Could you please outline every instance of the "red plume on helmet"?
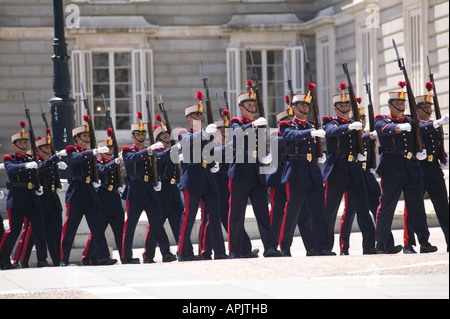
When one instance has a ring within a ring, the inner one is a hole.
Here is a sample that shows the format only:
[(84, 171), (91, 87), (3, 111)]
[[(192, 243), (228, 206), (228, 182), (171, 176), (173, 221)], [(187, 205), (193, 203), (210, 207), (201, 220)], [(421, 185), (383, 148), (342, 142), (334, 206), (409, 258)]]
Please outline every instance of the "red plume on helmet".
[(228, 117), (230, 114), (229, 110), (226, 109), (222, 111), (222, 116)]
[(248, 79), (246, 82), (247, 87), (252, 88), (253, 88), (253, 84), (251, 79)]
[(200, 91), (197, 91), (195, 95), (195, 99), (199, 100), (201, 102), (203, 99), (203, 92), (199, 90)]
[(85, 115), (84, 114), (83, 119), (85, 122), (89, 122), (91, 118), (90, 117), (89, 115)]
[(316, 87), (317, 86), (313, 83), (309, 83), (307, 84), (308, 88), (309, 91), (313, 91)]
[(140, 120), (142, 120), (142, 112), (137, 112), (137, 118)]
[(288, 105), (290, 105), (290, 99), (289, 95), (286, 95), (285, 98), (285, 103)]
[(25, 128), (26, 124), (24, 121), (22, 121), (19, 123), (23, 130)]
[(108, 128), (107, 130), (107, 134), (110, 138), (113, 134), (113, 129), (112, 128)]
[(356, 102), (359, 104), (361, 104), (362, 100), (361, 96), (360, 98), (359, 96), (357, 99), (356, 97)]
[(403, 81), (399, 81), (398, 84), (398, 86), (402, 88), (403, 89), (407, 84), (407, 82)]
[(51, 133), (51, 129), (49, 128), (46, 129), (46, 134), (50, 134)]
[(162, 118), (161, 117), (158, 113), (155, 117), (156, 121), (161, 122), (162, 122)]
[(345, 83), (340, 83), (339, 85), (339, 89), (343, 91), (347, 88), (347, 84)]
[(433, 90), (434, 86), (432, 82), (427, 82), (425, 86), (428, 92), (431, 92), (429, 91)]

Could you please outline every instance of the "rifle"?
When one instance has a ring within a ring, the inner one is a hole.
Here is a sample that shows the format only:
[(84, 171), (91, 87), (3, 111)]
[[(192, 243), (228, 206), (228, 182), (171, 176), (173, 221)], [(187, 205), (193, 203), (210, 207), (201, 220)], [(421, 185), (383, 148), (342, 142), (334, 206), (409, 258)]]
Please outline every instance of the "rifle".
[[(320, 119), (320, 113), (317, 100), (317, 96), (315, 88), (315, 84), (314, 87), (310, 86), (308, 86), (310, 90), (311, 94), (313, 109), (314, 110), (313, 115), (313, 119), (315, 123), (315, 127), (318, 128), (322, 127), (321, 126)], [(303, 46), (305, 59), (305, 63), (309, 77), (310, 84), (314, 84), (311, 71), (310, 68), (310, 62), (307, 55), (306, 44), (304, 40), (303, 41)], [(317, 158), (322, 157), (322, 145), (321, 141), (319, 137), (315, 137), (316, 151), (316, 156)]]
[[(91, 115), (90, 114), (90, 108), (89, 106), (87, 97), (86, 97), (83, 85), (83, 82), (81, 82), (81, 87), (83, 96), (83, 100), (86, 111), (86, 113), (89, 117), (88, 123), (90, 140), (90, 149), (95, 149), (96, 147), (96, 140), (94, 128)], [(93, 176), (94, 182), (96, 182), (97, 183), (99, 179), (98, 175), (97, 160), (98, 159), (94, 158), (93, 163), (93, 168), (92, 166), (93, 172)]]
[(290, 102), (289, 106), (291, 107), (293, 102), (294, 93), (293, 88), (292, 81), (288, 68), (287, 62), (286, 61), (285, 66), (286, 70), (287, 78), (288, 87), (290, 95)]
[(209, 94), (208, 79), (205, 75), (204, 69), (203, 58), (201, 61), (202, 75), (202, 79), (204, 87), (206, 94), (207, 117), (207, 123), (209, 124), (213, 124), (214, 122), (212, 108), (210, 96)]
[[(372, 100), (371, 93), (370, 84), (367, 79), (366, 68), (364, 65), (364, 70), (365, 82), (364, 86), (366, 87), (366, 92), (368, 96), (369, 101), (368, 108), (369, 130), (371, 132), (375, 130), (374, 117), (374, 113)], [(371, 139), (370, 141), (371, 157), (369, 167), (375, 169), (376, 167), (376, 141)]]
[[(249, 46), (249, 50), (252, 66), (252, 68), (256, 85), (255, 93), (256, 95), (256, 99), (258, 110), (260, 117), (265, 117), (265, 112), (263, 104), (263, 100), (261, 90), (260, 91), (259, 79), (256, 66), (255, 66), (252, 52), (250, 47)], [(264, 128), (264, 133), (262, 137), (262, 141), (263, 145), (267, 145), (267, 140), (266, 131)], [(268, 156), (268, 150), (266, 146), (265, 151), (266, 149), (264, 156)]]
[[(146, 95), (146, 101), (147, 117), (148, 125), (147, 123), (149, 133), (150, 145), (151, 145), (155, 144), (155, 140), (153, 134), (153, 123), (150, 109), (149, 100), (147, 93), (146, 94), (147, 90), (146, 83), (144, 82), (145, 93)], [(153, 185), (156, 187), (158, 184), (157, 162), (157, 158), (156, 153), (154, 150), (152, 153), (152, 165)]]
[[(434, 81), (434, 75), (432, 74), (428, 56), (427, 57), (427, 61), (428, 65), (430, 82), (433, 84), (433, 101), (435, 112), (436, 118), (439, 119), (441, 118), (441, 112), (437, 95), (435, 82)], [(440, 158), (441, 163), (446, 164), (446, 159), (447, 155), (445, 151), (444, 136), (444, 132), (442, 126), (440, 126), (438, 130), (439, 134), (439, 141), (440, 139), (439, 145), (440, 155), (439, 160)]]
[[(115, 159), (119, 158), (119, 149), (117, 139), (116, 137), (112, 119), (110, 113), (110, 109), (105, 100), (104, 94), (102, 92), (102, 97), (103, 103), (105, 110), (106, 118), (109, 125), (110, 130), (108, 130), (108, 134), (110, 137), (112, 141), (114, 152), (114, 157)], [(120, 165), (116, 165), (115, 168), (117, 174), (118, 182), (118, 187), (124, 186), (123, 185), (123, 178), (121, 172)]]
[[(26, 101), (24, 93), (22, 91), (22, 95), (24, 100), (24, 104), (25, 108), (24, 109), (26, 118), (27, 118), (28, 123), (28, 127), (31, 149), (33, 154), (33, 158), (36, 163), (39, 163), (38, 153), (36, 143), (36, 139), (32, 125), (30, 113), (26, 103)], [(40, 187), (39, 170), (37, 167), (35, 170), (35, 190), (39, 191)]]
[[(208, 125), (214, 123), (213, 114), (210, 96), (209, 94), (208, 79), (205, 75), (204, 69), (203, 58), (201, 61), (202, 75), (202, 79), (204, 87), (206, 94), (207, 117), (207, 121)], [(210, 154), (213, 158), (214, 156), (214, 148), (212, 148)], [(210, 164), (212, 165), (211, 167), (215, 165), (216, 164), (214, 161)], [(211, 142), (214, 138), (213, 135), (212, 137), (211, 135)]]
[[(61, 189), (61, 184), (58, 166), (56, 162), (54, 165), (54, 172), (56, 187)], [(49, 129), (49, 125), (46, 117), (46, 113), (44, 112), (41, 104), (39, 99), (38, 97), (38, 101), (41, 111), (41, 115), (45, 124), (47, 130)], [(52, 155), (56, 154), (56, 150), (53, 142), (53, 138), (51, 136), (51, 144), (50, 142), (51, 153)]]
[[(347, 62), (343, 62), (341, 58), (341, 63), (348, 82), (348, 89), (350, 98), (350, 102), (352, 110), (353, 119), (356, 121), (360, 121), (358, 105), (356, 100), (356, 96), (353, 87), (348, 69)], [(358, 153), (363, 154), (364, 154), (364, 145), (362, 139), (362, 134), (361, 130), (359, 130), (355, 133), (357, 134), (357, 139)]]
[[(159, 108), (163, 115), (168, 134), (171, 136), (172, 134), (172, 130), (168, 117), (168, 113), (166, 109), (162, 100), (162, 96), (158, 97), (157, 95), (157, 101)], [(175, 165), (176, 169), (176, 177), (178, 183), (179, 181), (181, 176), (181, 172), (180, 165), (178, 164)], [(176, 144), (174, 140), (171, 137), (171, 145), (173, 146)]]
[(226, 105), (226, 109), (230, 110), (229, 109), (229, 105), (227, 91), (225, 88), (223, 81), (223, 77), (221, 77), (222, 79), (223, 92), (225, 104)]
[(405, 67), (404, 58), (400, 58), (398, 50), (396, 43), (394, 39), (392, 39), (395, 51), (397, 56), (397, 60), (399, 67), (403, 72), (406, 83), (408, 100), (409, 104), (412, 121), (416, 142), (415, 146), (417, 154), (423, 151), (422, 139), (420, 133), (419, 122), (417, 114), (417, 107), (409, 78)]

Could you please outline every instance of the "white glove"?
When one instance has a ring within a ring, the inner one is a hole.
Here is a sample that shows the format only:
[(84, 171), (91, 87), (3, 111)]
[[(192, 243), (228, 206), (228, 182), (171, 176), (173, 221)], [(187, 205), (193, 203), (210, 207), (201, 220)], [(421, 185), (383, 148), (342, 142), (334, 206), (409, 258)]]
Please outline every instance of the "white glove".
[(263, 117), (261, 117), (259, 118), (252, 123), (253, 127), (255, 128), (261, 126), (267, 126), (267, 120)]
[(118, 187), (118, 192), (121, 194), (123, 194), (124, 190), (125, 192), (126, 186), (127, 185), (121, 185), (123, 186)]
[(440, 164), (440, 168), (443, 169), (447, 169), (449, 166), (449, 158), (447, 155), (446, 159), (446, 163), (445, 164), (443, 163)]
[(64, 162), (61, 161), (57, 163), (59, 169), (64, 170), (66, 170), (68, 166), (66, 166), (68, 165)]
[(0, 199), (3, 199), (4, 198), (4, 194), (3, 191), (0, 191)]
[(210, 168), (210, 170), (212, 173), (216, 173), (218, 172), (220, 168), (219, 163), (216, 162), (214, 166), (215, 167)]
[(33, 161), (33, 162), (26, 163), (25, 168), (28, 169), (37, 169), (38, 167), (38, 163)]
[(447, 124), (449, 121), (449, 114), (447, 114), (442, 117), (442, 118), (435, 121), (433, 123), (434, 128), (438, 128), (440, 126), (444, 124)]
[(123, 160), (123, 159), (120, 155), (119, 157), (115, 159), (115, 163), (119, 165)]
[(427, 154), (426, 149), (423, 149), (423, 151), (419, 153), (416, 154), (416, 157), (419, 161), (424, 160), (427, 158)]
[(183, 153), (181, 153), (178, 155), (179, 163), (180, 163), (184, 161), (184, 158)]
[(96, 155), (104, 153), (108, 153), (109, 151), (109, 147), (107, 146), (103, 146), (93, 150), (93, 153), (96, 157)]
[(326, 154), (324, 153), (322, 153), (322, 156), (317, 159), (318, 163), (322, 164), (326, 162), (327, 158)]
[(314, 128), (311, 132), (311, 136), (314, 137), (325, 138), (326, 132), (322, 129), (314, 130)]
[(164, 148), (164, 144), (163, 146), (162, 142), (158, 142), (154, 144), (153, 143), (150, 147), (152, 151), (153, 150)]
[(4, 163), (0, 163), (0, 169), (5, 169)]
[(367, 152), (363, 152), (365, 153), (363, 154), (358, 153), (357, 157), (357, 161), (363, 162), (367, 160)]
[(272, 155), (269, 153), (268, 155), (262, 158), (260, 162), (261, 162), (261, 163), (266, 165), (271, 163), (272, 161)]
[(38, 196), (41, 196), (43, 193), (43, 186), (40, 186), (39, 190), (35, 190), (35, 194)]
[(157, 186), (154, 186), (153, 189), (157, 192), (161, 191), (162, 185), (160, 181), (159, 180)]
[(205, 128), (205, 132), (209, 134), (214, 134), (217, 130), (217, 126), (214, 124), (210, 124)]
[(401, 123), (403, 124), (398, 124), (397, 127), (399, 127), (401, 131), (405, 131), (410, 132), (411, 130), (411, 125), (408, 123)]
[(99, 182), (92, 182), (93, 187), (96, 189), (100, 187), (101, 185), (101, 180), (97, 181)]
[(356, 122), (352, 122), (354, 123), (349, 124), (348, 129), (351, 130), (362, 130), (363, 126), (363, 124), (361, 122), (357, 121)]
[(375, 130), (371, 132), (370, 133), (370, 137), (373, 141), (374, 140), (376, 139), (378, 135), (376, 130)]
[(67, 156), (67, 153), (65, 149), (63, 150), (62, 150), (58, 152), (57, 153), (56, 155), (60, 158), (63, 156)]

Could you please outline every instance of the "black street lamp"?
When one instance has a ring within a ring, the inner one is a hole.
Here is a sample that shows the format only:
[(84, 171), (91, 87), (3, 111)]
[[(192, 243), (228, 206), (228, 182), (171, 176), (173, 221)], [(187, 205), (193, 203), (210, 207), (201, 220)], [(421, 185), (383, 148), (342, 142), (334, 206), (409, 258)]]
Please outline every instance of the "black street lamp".
[[(69, 61), (70, 57), (67, 53), (67, 45), (65, 37), (63, 0), (53, 0), (54, 20), (54, 34), (55, 36), (53, 41), (54, 53), (51, 59), (53, 60), (53, 85), (54, 97), (49, 100), (51, 108), (51, 120), (55, 149), (58, 151), (64, 149), (69, 145), (73, 144), (72, 131), (74, 124), (74, 107), (76, 100), (71, 97), (71, 81), (69, 69)], [(62, 178), (64, 175), (65, 171), (61, 171)]]

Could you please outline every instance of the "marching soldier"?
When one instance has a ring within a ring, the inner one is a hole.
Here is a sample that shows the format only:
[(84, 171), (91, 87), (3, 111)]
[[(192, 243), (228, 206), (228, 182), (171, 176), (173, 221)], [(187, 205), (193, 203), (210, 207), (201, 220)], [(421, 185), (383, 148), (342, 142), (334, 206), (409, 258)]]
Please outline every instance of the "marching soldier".
[[(267, 175), (267, 184), (269, 188), (271, 204), (270, 214), (271, 220), (271, 226), (277, 238), (279, 239), (280, 231), (282, 225), (287, 199), (286, 185), (281, 183), (283, 171), (286, 164), (287, 158), (284, 139), (279, 131), (274, 131), (271, 135), (271, 139), (278, 139), (278, 166), (276, 172)], [(303, 243), (307, 252), (307, 256), (315, 255), (313, 237), (310, 225), (310, 216), (306, 202), (305, 200), (299, 212), (297, 223)], [(283, 121), (288, 122), (293, 119), (292, 109), (289, 108), (276, 115), (278, 124)], [(286, 96), (286, 103), (290, 106), (289, 96)]]
[[(161, 123), (161, 125), (155, 125), (153, 129), (154, 138), (156, 142), (160, 142), (164, 147), (155, 150), (157, 155), (158, 176), (160, 176), (162, 185), (161, 190), (157, 194), (161, 207), (161, 216), (163, 225), (167, 219), (168, 220), (174, 237), (177, 244), (178, 244), (180, 224), (182, 213), (184, 209), (179, 189), (178, 190), (177, 182), (178, 178), (176, 165), (171, 160), (171, 152), (172, 152), (170, 136), (165, 125)], [(154, 263), (154, 259), (157, 242), (152, 233), (152, 230), (149, 224), (146, 238), (145, 249), (143, 256), (144, 263)], [(157, 115), (157, 120), (161, 122), (161, 118)]]
[(220, 222), (219, 197), (219, 191), (217, 183), (213, 175), (220, 169), (218, 163), (213, 164), (208, 162), (207, 153), (204, 149), (210, 143), (209, 134), (214, 134), (217, 130), (216, 124), (210, 124), (204, 129), (201, 128), (204, 121), (202, 100), (203, 96), (201, 90), (195, 94), (199, 104), (192, 105), (185, 108), (185, 115), (187, 120), (190, 125), (190, 131), (183, 134), (179, 134), (178, 138), (180, 142), (183, 154), (183, 160), (185, 168), (180, 180), (180, 190), (184, 191), (185, 201), (185, 209), (182, 215), (177, 255), (179, 261), (183, 261), (198, 260), (203, 257), (194, 256), (192, 244), (190, 238), (195, 219), (199, 206), (200, 202), (203, 202), (204, 212), (204, 217), (203, 224), (208, 220), (211, 239), (211, 244), (214, 251), (214, 259), (227, 259)]
[(147, 130), (147, 124), (142, 122), (142, 113), (138, 111), (137, 115), (140, 121), (131, 125), (132, 134), (131, 137), (135, 144), (131, 147), (124, 147), (122, 151), (122, 155), (128, 179), (128, 184), (122, 198), (126, 200), (127, 208), (127, 217), (125, 223), (121, 257), (123, 263), (140, 264), (139, 258), (133, 258), (132, 251), (133, 241), (136, 227), (143, 210), (145, 210), (152, 233), (159, 245), (163, 260), (163, 262), (172, 262), (177, 259), (170, 251), (170, 242), (164, 229), (161, 217), (161, 207), (156, 193), (161, 190), (161, 182), (159, 181), (157, 186), (153, 186), (152, 163), (151, 156), (155, 150), (163, 147), (161, 142), (156, 143), (148, 147), (144, 147)]
[(347, 86), (345, 83), (341, 83), (339, 87), (343, 94), (333, 95), (333, 103), (336, 114), (336, 118), (331, 118), (326, 115), (323, 119), (323, 124), (326, 135), (326, 142), (328, 153), (327, 160), (325, 164), (323, 176), (326, 185), (325, 198), (325, 204), (329, 230), (329, 249), (332, 250), (334, 242), (334, 227), (336, 220), (338, 209), (345, 191), (350, 195), (356, 206), (357, 220), (363, 236), (363, 254), (372, 254), (376, 253), (375, 244), (375, 229), (374, 224), (369, 214), (368, 197), (361, 165), (357, 162), (364, 162), (367, 158), (358, 152), (356, 131), (362, 129), (362, 122), (352, 120), (349, 116), (350, 109), (349, 94), (345, 93)]
[(428, 241), (430, 235), (427, 224), (423, 196), (423, 173), (419, 161), (426, 160), (426, 149), (419, 153), (415, 154), (415, 138), (412, 124), (411, 116), (404, 114), (406, 108), (404, 88), (407, 82), (399, 82), (399, 86), (403, 88), (401, 92), (390, 92), (388, 103), (390, 115), (377, 115), (375, 119), (375, 126), (380, 143), (380, 161), (376, 172), (381, 178), (381, 186), (382, 192), (376, 220), (376, 238), (378, 246), (378, 253), (387, 254), (397, 253), (403, 250), (401, 246), (392, 247), (388, 245), (393, 218), (398, 201), (403, 191), (410, 222), (419, 239), (422, 252), (428, 252), (437, 251), (436, 247), (431, 245)]
[[(345, 207), (342, 214), (339, 232), (340, 236), (339, 245), (340, 243), (340, 255), (349, 255), (349, 243), (351, 230), (355, 215), (356, 209), (353, 200), (348, 195), (347, 191), (344, 196), (345, 200)], [(368, 168), (363, 162), (363, 173), (368, 196), (368, 201), (369, 209), (375, 220), (381, 194), (381, 189), (379, 184), (375, 177), (375, 172), (373, 168)], [(376, 154), (372, 154), (370, 145), (371, 141), (377, 139), (377, 132), (375, 131), (363, 134), (362, 138), (364, 144), (364, 148), (367, 153), (367, 163), (371, 163), (372, 156), (376, 156)], [(391, 232), (388, 242), (388, 247), (394, 247), (394, 240), (393, 235)], [(360, 117), (364, 127), (366, 123), (366, 119), (363, 111), (360, 107)], [(356, 100), (360, 103), (361, 99), (360, 98)]]
[(39, 196), (42, 195), (42, 189), (35, 190), (36, 178), (35, 170), (38, 169), (39, 164), (34, 161), (27, 155), (28, 141), (27, 134), (24, 129), (26, 124), (25, 122), (21, 122), (22, 131), (11, 136), (12, 147), (16, 154), (4, 155), (4, 166), (9, 178), (8, 188), (9, 190), (7, 201), (10, 229), (5, 232), (0, 243), (0, 270), (17, 268), (10, 261), (10, 257), (16, 241), (20, 234), (25, 219), (29, 220), (33, 228), (35, 244), (37, 253), (38, 267), (46, 267), (50, 265), (46, 262), (47, 254), (47, 249), (45, 237), (45, 231), (43, 219), (42, 205)]
[[(58, 169), (66, 170), (67, 166), (64, 162), (60, 161), (61, 156), (66, 156), (65, 151), (59, 152), (54, 155), (51, 154), (51, 129), (46, 129), (47, 137), (39, 136), (36, 141), (37, 149), (39, 153), (39, 167), (40, 181), (43, 188), (43, 194), (38, 198), (41, 200), (44, 217), (44, 223), (46, 234), (46, 241), (48, 250), (54, 266), (59, 266), (60, 262), (61, 236), (62, 232), (62, 206), (57, 191), (58, 182), (55, 172)], [(14, 262), (15, 264), (20, 261), (22, 268), (27, 268), (32, 249), (34, 242), (32, 228), (28, 220), (26, 225), (23, 229), (21, 238), (17, 246)]]
[(311, 94), (299, 94), (294, 96), (292, 108), (295, 116), (291, 121), (281, 121), (279, 125), (285, 144), (287, 162), (284, 168), (281, 182), (286, 185), (287, 201), (280, 233), (280, 248), (283, 256), (291, 256), (290, 249), (292, 243), (295, 227), (297, 223), (300, 209), (304, 206), (305, 201), (310, 212), (312, 237), (313, 237), (313, 248), (317, 255), (335, 255), (328, 247), (328, 225), (324, 207), (325, 190), (323, 184), (323, 179), (321, 171), (317, 163), (324, 163), (326, 159), (325, 153), (317, 160), (316, 156), (314, 138), (316, 137), (325, 138), (325, 131), (322, 129), (315, 129), (314, 123), (309, 122), (307, 118), (310, 112)]
[[(84, 215), (90, 230), (95, 248), (98, 265), (114, 265), (118, 260), (110, 258), (110, 255), (103, 229), (102, 221), (101, 204), (95, 189), (99, 187), (98, 181), (94, 181), (93, 166), (97, 164), (97, 160), (96, 156), (102, 153), (106, 153), (110, 150), (106, 146), (95, 149), (87, 150), (90, 144), (89, 125), (86, 124), (76, 127), (72, 130), (72, 134), (77, 145), (66, 147), (68, 164), (70, 175), (69, 180), (70, 184), (66, 193), (66, 212), (67, 216), (64, 224), (61, 245), (61, 265), (65, 266), (69, 265), (69, 258), (76, 232)], [(91, 118), (86, 114), (83, 119), (87, 123)]]
[[(98, 173), (101, 184), (97, 191), (98, 196), (100, 200), (101, 205), (103, 232), (105, 232), (108, 225), (110, 225), (112, 230), (117, 250), (122, 252), (122, 243), (124, 224), (124, 218), (125, 214), (122, 205), (121, 196), (126, 186), (118, 184), (118, 179), (116, 168), (122, 162), (122, 158), (114, 158), (113, 154), (114, 150), (111, 138), (106, 139), (108, 140), (101, 141), (97, 144), (98, 149), (108, 147), (108, 152), (98, 154), (101, 156), (97, 161), (97, 165)], [(94, 245), (91, 245), (92, 235), (89, 238), (82, 256), (82, 265), (97, 265)], [(108, 129), (108, 136), (112, 135), (112, 129)]]
[[(255, 94), (252, 90), (251, 92), (240, 94), (238, 98), (238, 102), (242, 117), (241, 119), (235, 118), (231, 119), (230, 125), (233, 130), (233, 139), (235, 150), (235, 156), (230, 166), (228, 174), (229, 179), (230, 201), (228, 236), (230, 258), (240, 258), (250, 253), (250, 251), (241, 251), (244, 228), (245, 213), (249, 197), (250, 198), (255, 216), (257, 220), (262, 242), (265, 250), (263, 254), (264, 257), (278, 257), (282, 255), (277, 248), (277, 243), (275, 234), (271, 228), (268, 204), (268, 193), (265, 175), (261, 174), (260, 170), (262, 165), (266, 165), (270, 163), (272, 159), (270, 154), (259, 159), (258, 152), (258, 127), (267, 126), (267, 120), (263, 117), (253, 120), (256, 113)], [(243, 146), (243, 149), (238, 149), (239, 145)], [(254, 141), (256, 145), (250, 145)]]
[[(427, 159), (419, 162), (424, 175), (423, 181), (424, 185), (423, 193), (427, 192), (432, 202), (440, 225), (444, 234), (447, 245), (447, 253), (448, 251), (449, 229), (449, 203), (447, 197), (447, 190), (442, 169), (448, 168), (449, 163), (447, 155), (446, 159), (446, 163), (439, 164), (438, 160), (440, 157), (440, 149), (439, 145), (440, 137), (439, 128), (450, 121), (448, 113), (441, 118), (434, 121), (431, 119), (433, 102), (430, 91), (433, 89), (433, 85), (430, 81), (426, 85), (429, 94), (416, 97), (417, 113), (420, 120), (420, 130), (423, 142), (428, 155)], [(414, 230), (409, 219), (409, 214), (405, 214), (406, 224), (405, 235), (406, 233), (404, 253), (416, 253), (411, 245), (415, 245)], [(427, 250), (423, 251), (422, 245), (420, 252), (430, 252)]]

